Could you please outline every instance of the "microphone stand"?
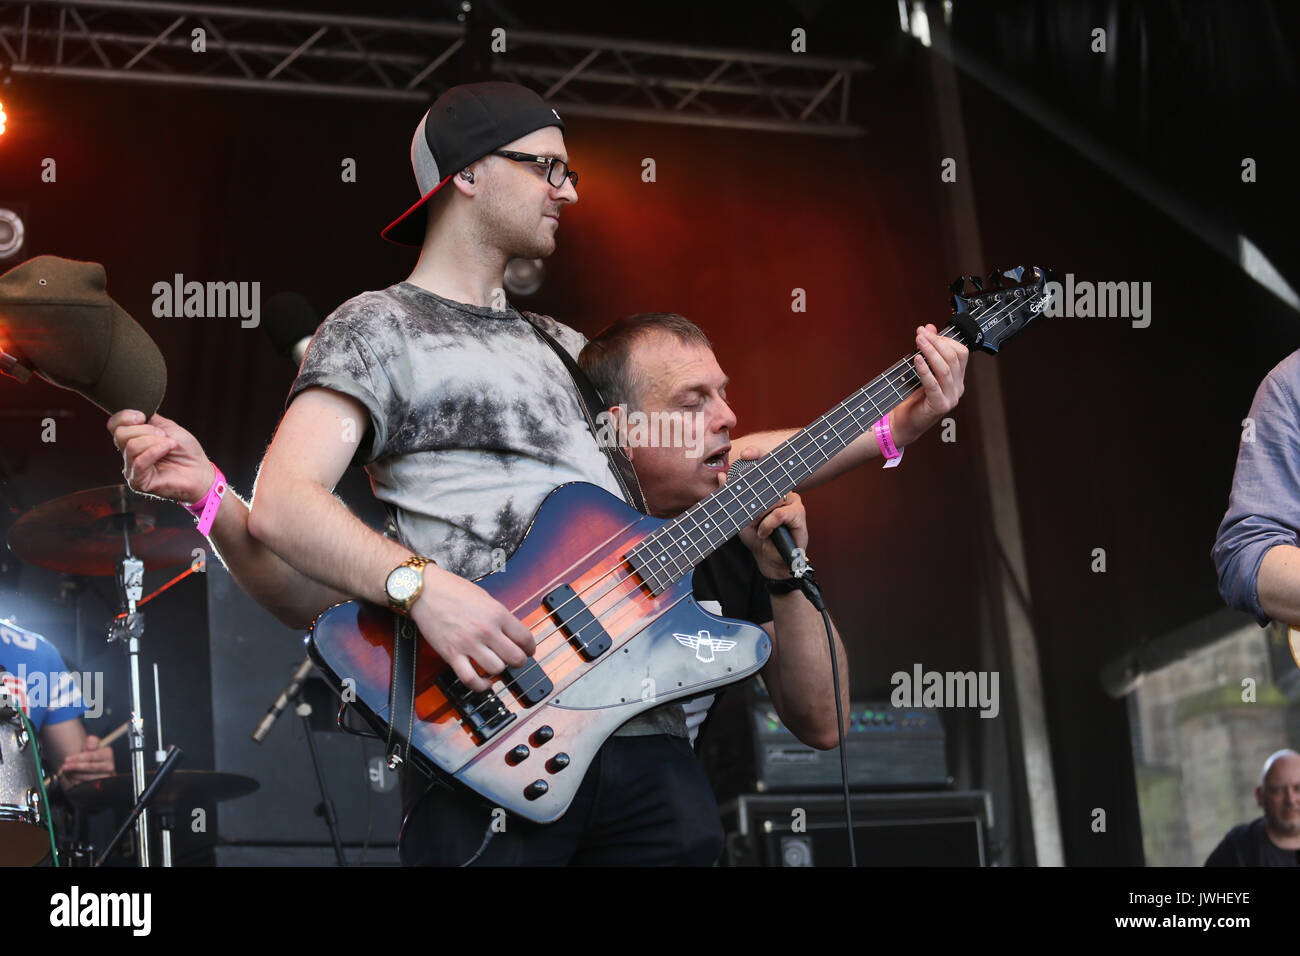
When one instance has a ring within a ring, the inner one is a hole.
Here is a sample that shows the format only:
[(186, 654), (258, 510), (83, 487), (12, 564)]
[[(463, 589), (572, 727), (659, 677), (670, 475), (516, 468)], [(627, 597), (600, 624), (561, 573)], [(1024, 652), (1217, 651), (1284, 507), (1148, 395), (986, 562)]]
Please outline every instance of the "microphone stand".
[(334, 848), (337, 865), (343, 867), (348, 866), (342, 847), (334, 804), (328, 795), (321, 768), (310, 722), (312, 711), (311, 704), (301, 699), (295, 710), (302, 719), (304, 731), (311, 757), (314, 772), (321, 795), (320, 811), (325, 820)]
[(183, 752), (173, 744), (169, 749), (167, 758), (161, 765), (148, 785), (140, 795), (131, 812), (95, 862), (94, 867), (101, 867), (112, 851), (133, 823), (140, 824), (145, 818), (147, 806), (156, 796), (162, 786), (183, 757)]
[(144, 629), (144, 614), (137, 610), (137, 602), (142, 598), (144, 561), (132, 555), (128, 528), (125, 521), (122, 526), (125, 555), (117, 559), (117, 581), (126, 610), (125, 618), (115, 618), (111, 626), (109, 639), (124, 642), (128, 654), (131, 702), (130, 729), (128, 733), (133, 789), (138, 806), (137, 831), (137, 856), (140, 867), (150, 867), (148, 815), (141, 800), (146, 788), (145, 765), (145, 747), (139, 667), (139, 641)]
[(319, 812), (325, 820), (335, 852), (337, 865), (343, 867), (348, 865), (343, 850), (337, 822), (336, 810), (328, 794), (324, 777), (322, 772), (310, 722), (312, 707), (302, 696), (304, 684), (312, 666), (310, 656), (306, 656), (295, 671), (289, 682), (267, 711), (258, 726), (250, 736), (253, 741), (260, 744), (266, 738), (279, 715), (291, 703), (296, 702), (295, 711), (301, 718), (314, 772), (321, 797)]

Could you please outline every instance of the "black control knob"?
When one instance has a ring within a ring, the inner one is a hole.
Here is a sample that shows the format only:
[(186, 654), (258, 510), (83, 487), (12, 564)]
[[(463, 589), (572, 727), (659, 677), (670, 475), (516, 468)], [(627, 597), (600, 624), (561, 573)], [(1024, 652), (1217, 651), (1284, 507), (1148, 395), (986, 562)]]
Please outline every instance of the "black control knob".
[(550, 741), (554, 736), (554, 730), (548, 725), (544, 725), (539, 728), (531, 735), (530, 740), (534, 746), (541, 746)]
[(559, 753), (546, 762), (546, 769), (553, 774), (566, 768), (570, 762), (570, 756), (566, 753)]
[(539, 779), (534, 781), (525, 788), (523, 793), (527, 800), (535, 800), (547, 793), (550, 787), (547, 782)]
[(506, 759), (507, 763), (511, 765), (517, 765), (527, 758), (531, 752), (528, 746), (521, 744), (514, 748), (507, 754)]

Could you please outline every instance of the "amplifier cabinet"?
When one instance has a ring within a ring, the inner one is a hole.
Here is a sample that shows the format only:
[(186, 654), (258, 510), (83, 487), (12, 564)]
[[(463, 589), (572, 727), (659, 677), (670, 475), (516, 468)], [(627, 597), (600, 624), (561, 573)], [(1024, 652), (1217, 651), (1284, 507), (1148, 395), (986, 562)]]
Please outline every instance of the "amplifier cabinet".
[[(852, 794), (851, 804), (858, 865), (865, 866), (990, 866), (988, 834), (993, 825), (992, 801), (987, 790), (937, 792)], [(741, 794), (720, 807), (726, 838), (721, 866), (847, 866), (850, 862), (842, 796), (810, 793), (781, 795)]]

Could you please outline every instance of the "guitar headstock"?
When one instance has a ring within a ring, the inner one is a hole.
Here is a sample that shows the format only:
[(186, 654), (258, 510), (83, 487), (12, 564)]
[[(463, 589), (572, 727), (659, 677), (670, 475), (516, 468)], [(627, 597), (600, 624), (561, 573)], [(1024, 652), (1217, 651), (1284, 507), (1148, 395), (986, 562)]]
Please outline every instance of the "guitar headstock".
[(993, 270), (985, 281), (976, 276), (960, 277), (951, 284), (953, 316), (951, 320), (961, 333), (967, 347), (996, 354), (1003, 344), (1016, 336), (1048, 307), (1050, 294), (1046, 288), (1053, 278), (1049, 270), (1038, 266), (1030, 269), (1021, 266), (1008, 270)]

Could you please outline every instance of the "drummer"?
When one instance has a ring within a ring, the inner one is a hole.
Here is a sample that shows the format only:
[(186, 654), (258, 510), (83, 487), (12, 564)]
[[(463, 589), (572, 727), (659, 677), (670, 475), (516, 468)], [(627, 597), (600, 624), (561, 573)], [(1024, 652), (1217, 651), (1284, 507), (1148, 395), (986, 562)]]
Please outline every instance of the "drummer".
[(21, 703), (33, 727), (39, 735), (41, 761), (46, 774), (62, 772), (63, 786), (68, 787), (115, 774), (112, 747), (100, 747), (100, 738), (88, 733), (82, 719), (86, 709), (81, 692), (57, 650), (46, 639), (7, 620), (0, 620), (0, 678)]

